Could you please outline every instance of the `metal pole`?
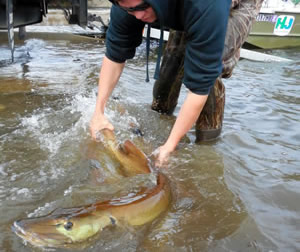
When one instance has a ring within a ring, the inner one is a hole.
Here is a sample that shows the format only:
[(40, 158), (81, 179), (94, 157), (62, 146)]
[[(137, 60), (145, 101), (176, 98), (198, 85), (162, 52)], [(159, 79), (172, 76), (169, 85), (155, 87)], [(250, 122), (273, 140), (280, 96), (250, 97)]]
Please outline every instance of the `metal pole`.
[(6, 17), (7, 21), (8, 39), (9, 45), (11, 52), (12, 63), (13, 61), (14, 63), (14, 35), (13, 22), (14, 24), (13, 17), (13, 0), (6, 0)]

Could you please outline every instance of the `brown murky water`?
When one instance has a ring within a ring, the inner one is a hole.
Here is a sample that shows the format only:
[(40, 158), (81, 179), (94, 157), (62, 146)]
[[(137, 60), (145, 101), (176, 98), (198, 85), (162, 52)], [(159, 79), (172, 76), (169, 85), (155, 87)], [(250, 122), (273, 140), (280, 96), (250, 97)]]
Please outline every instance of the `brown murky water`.
[[(293, 63), (261, 63), (242, 60), (236, 68), (233, 77), (226, 81), (226, 107), (223, 133), (217, 141), (198, 145), (193, 144), (193, 130), (185, 138), (172, 158), (166, 173), (171, 182), (173, 193), (172, 203), (166, 214), (151, 224), (137, 229), (126, 227), (105, 230), (99, 238), (82, 251), (300, 251), (300, 175), (299, 171), (300, 163), (299, 153), (300, 137), (299, 123), (300, 119), (300, 50), (273, 51), (273, 54), (293, 59)], [(43, 215), (58, 207), (65, 207), (85, 204), (119, 195), (129, 190), (136, 183), (143, 183), (140, 178), (124, 179), (117, 185), (107, 186), (96, 184), (92, 174), (103, 157), (92, 157), (88, 147), (90, 142), (88, 123), (92, 114), (96, 96), (98, 72), (104, 52), (103, 42), (89, 40), (52, 40), (30, 39), (16, 46), (15, 63), (11, 64), (9, 59), (10, 55), (5, 39), (0, 40), (0, 251), (40, 251), (24, 243), (9, 229), (13, 221), (20, 218)], [(165, 140), (174, 121), (174, 117), (162, 116), (151, 110), (153, 80), (145, 84), (145, 64), (144, 44), (138, 50), (136, 59), (130, 61), (114, 94), (107, 109), (107, 114), (115, 126), (120, 140), (131, 139), (148, 155)], [(144, 133), (143, 137), (136, 136), (129, 127), (134, 122)], [(183, 88), (179, 103), (181, 104), (186, 92)], [(149, 63), (153, 74), (155, 59)]]

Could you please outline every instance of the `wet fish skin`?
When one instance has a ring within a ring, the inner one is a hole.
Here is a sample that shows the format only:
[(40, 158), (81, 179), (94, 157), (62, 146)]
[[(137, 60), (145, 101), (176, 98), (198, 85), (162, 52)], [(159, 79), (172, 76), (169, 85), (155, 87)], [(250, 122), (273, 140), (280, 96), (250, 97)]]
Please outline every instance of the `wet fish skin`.
[(150, 173), (151, 171), (148, 160), (144, 153), (135, 146), (131, 141), (127, 140), (121, 145), (116, 142), (114, 132), (107, 129), (101, 131), (104, 141), (108, 148), (121, 164), (124, 169), (124, 173), (128, 176), (133, 176), (139, 174), (143, 174)]
[[(170, 202), (171, 196), (170, 187), (164, 174), (160, 173), (157, 176), (157, 184), (152, 188), (142, 188), (138, 193), (132, 194), (119, 198), (74, 208), (60, 208), (43, 217), (31, 218), (15, 221), (12, 228), (15, 233), (26, 241), (35, 246), (42, 247), (68, 247), (84, 242), (98, 234), (107, 226), (114, 226), (119, 224), (120, 220), (132, 226), (140, 226), (152, 221), (167, 209)], [(120, 162), (128, 174), (132, 175), (151, 172), (146, 156), (131, 142), (127, 141), (122, 145), (118, 145), (112, 132), (105, 130), (103, 133), (107, 146)]]

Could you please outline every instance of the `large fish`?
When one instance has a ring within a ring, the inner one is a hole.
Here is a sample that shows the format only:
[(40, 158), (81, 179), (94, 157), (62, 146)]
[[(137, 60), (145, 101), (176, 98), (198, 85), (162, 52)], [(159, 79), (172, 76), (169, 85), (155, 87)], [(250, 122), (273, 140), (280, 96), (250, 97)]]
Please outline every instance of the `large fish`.
[[(151, 222), (166, 210), (169, 204), (171, 195), (169, 185), (166, 178), (162, 173), (158, 173), (156, 186), (149, 188), (143, 188), (137, 193), (127, 195), (123, 197), (106, 201), (78, 207), (57, 209), (45, 216), (34, 218), (29, 218), (15, 221), (12, 228), (15, 233), (26, 241), (35, 246), (44, 247), (72, 247), (84, 242), (94, 237), (102, 231), (106, 226), (115, 226), (120, 223), (133, 226), (139, 226)], [(122, 165), (126, 173), (130, 176), (137, 174), (145, 174), (151, 172), (147, 158), (133, 143), (127, 140), (122, 145), (118, 145), (112, 132), (108, 130), (104, 130), (102, 134), (108, 149), (112, 152)]]

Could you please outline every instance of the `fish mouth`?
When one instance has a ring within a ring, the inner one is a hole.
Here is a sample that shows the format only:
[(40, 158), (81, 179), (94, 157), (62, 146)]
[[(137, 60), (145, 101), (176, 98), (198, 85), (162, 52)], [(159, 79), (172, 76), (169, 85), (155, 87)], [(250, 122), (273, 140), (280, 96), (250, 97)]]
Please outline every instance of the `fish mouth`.
[(43, 240), (39, 237), (38, 237), (33, 233), (25, 231), (21, 226), (20, 226), (18, 221), (15, 221), (12, 226), (11, 228), (14, 233), (25, 241), (25, 243), (28, 242), (36, 246), (40, 246), (39, 247), (43, 246)]
[(29, 243), (35, 246), (40, 247), (46, 248), (49, 247), (49, 248), (54, 247), (62, 247), (66, 246), (69, 242), (64, 239), (63, 240), (60, 238), (64, 238), (62, 236), (54, 233), (52, 235), (51, 233), (39, 234), (35, 232), (28, 230), (22, 226), (22, 221), (15, 221), (11, 227), (12, 231), (18, 236), (23, 239), (25, 243)]
[(18, 235), (19, 237), (23, 238), (26, 234), (26, 232), (19, 226), (17, 221), (15, 221), (11, 227), (12, 231)]

